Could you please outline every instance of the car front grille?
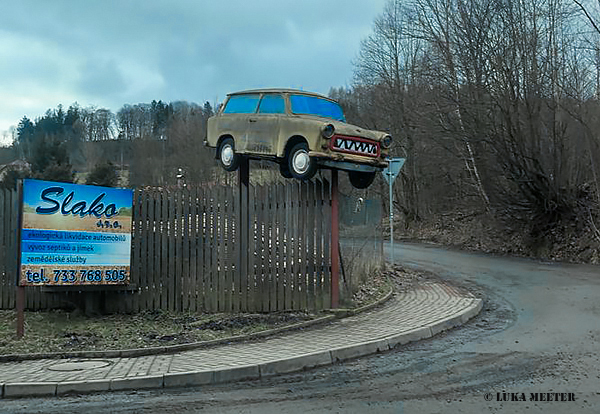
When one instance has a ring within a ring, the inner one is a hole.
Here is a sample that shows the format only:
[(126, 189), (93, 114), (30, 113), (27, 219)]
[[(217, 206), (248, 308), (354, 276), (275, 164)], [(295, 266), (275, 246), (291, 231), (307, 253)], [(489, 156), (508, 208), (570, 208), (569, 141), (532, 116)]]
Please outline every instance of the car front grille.
[(380, 154), (380, 143), (357, 137), (335, 135), (331, 138), (331, 142), (330, 146), (331, 150), (341, 152), (362, 155), (372, 157), (378, 157)]

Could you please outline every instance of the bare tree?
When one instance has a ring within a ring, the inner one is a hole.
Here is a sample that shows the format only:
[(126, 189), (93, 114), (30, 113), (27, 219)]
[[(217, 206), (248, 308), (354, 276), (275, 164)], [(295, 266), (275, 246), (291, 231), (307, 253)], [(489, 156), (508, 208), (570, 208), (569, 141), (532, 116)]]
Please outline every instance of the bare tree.
[(403, 173), (405, 191), (413, 182), (415, 196), (406, 190), (402, 198), (428, 214), (443, 206), (431, 200), (451, 200), (456, 207), (478, 199), (479, 205), (541, 234), (562, 220), (569, 220), (587, 200), (591, 181), (596, 192), (598, 187), (596, 168), (598, 147), (594, 113), (600, 90), (599, 51), (588, 46), (597, 43), (589, 34), (578, 30), (572, 3), (564, 0), (530, 0), (501, 2), (494, 0), (416, 0), (410, 3), (390, 0), (383, 14), (375, 22), (373, 33), (362, 44), (360, 56), (356, 64), (357, 82), (352, 92), (345, 91), (345, 99), (353, 102), (357, 115), (375, 125), (388, 125), (403, 142), (397, 149), (416, 161)]
[(359, 57), (356, 63), (356, 103), (363, 113), (377, 114), (374, 116), (364, 115), (368, 120), (366, 124), (370, 127), (389, 131), (395, 138), (392, 155), (405, 157), (408, 161), (402, 172), (403, 194), (395, 198), (407, 221), (419, 219), (421, 212), (419, 182), (418, 177), (421, 159), (419, 152), (421, 147), (413, 132), (415, 128), (415, 116), (420, 110), (421, 102), (417, 96), (419, 67), (423, 58), (423, 46), (422, 41), (410, 35), (414, 21), (411, 11), (399, 0), (389, 1), (383, 13), (374, 22), (373, 33), (362, 42)]

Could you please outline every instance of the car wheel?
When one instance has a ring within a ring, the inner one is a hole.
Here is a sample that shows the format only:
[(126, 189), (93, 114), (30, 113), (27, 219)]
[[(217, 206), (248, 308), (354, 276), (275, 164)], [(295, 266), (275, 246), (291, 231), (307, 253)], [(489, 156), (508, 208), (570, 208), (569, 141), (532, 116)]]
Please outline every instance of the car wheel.
[(303, 142), (294, 145), (290, 151), (287, 158), (287, 168), (292, 177), (303, 180), (307, 180), (311, 178), (315, 175), (317, 168), (315, 160), (311, 158), (310, 159), (308, 145)]
[(350, 182), (352, 186), (358, 189), (365, 189), (369, 187), (373, 182), (376, 176), (376, 172), (367, 172), (350, 171), (348, 174)]
[(219, 162), (223, 168), (227, 171), (234, 171), (238, 168), (240, 161), (240, 155), (235, 153), (234, 139), (228, 137), (223, 140), (218, 149), (217, 156)]
[(279, 163), (280, 175), (287, 179), (292, 178), (294, 178), (293, 177), (288, 168), (288, 166), (286, 162), (285, 161)]

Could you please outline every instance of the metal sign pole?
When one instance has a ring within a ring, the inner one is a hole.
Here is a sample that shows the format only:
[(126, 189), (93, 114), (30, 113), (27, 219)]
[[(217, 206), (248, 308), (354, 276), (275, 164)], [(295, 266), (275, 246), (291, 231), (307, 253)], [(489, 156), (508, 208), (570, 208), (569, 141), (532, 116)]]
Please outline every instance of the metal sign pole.
[(393, 183), (404, 163), (406, 159), (402, 158), (390, 158), (388, 161), (389, 163), (387, 168), (382, 171), (385, 178), (389, 185), (389, 210), (390, 232), (390, 261), (393, 267), (395, 262), (394, 257), (394, 238), (393, 219), (394, 215), (393, 210)]
[[(389, 183), (389, 210), (390, 232), (390, 260), (393, 267), (394, 263), (394, 240), (393, 219), (394, 214), (393, 211), (393, 191), (392, 186), (393, 180), (390, 176)], [(387, 173), (391, 175), (391, 172)]]

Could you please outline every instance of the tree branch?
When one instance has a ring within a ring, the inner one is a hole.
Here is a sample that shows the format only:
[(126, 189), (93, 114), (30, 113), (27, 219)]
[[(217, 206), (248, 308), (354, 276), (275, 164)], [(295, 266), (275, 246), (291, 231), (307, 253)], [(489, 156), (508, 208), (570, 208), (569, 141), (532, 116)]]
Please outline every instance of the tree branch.
[(573, 0), (580, 8), (586, 16), (596, 31), (600, 34), (600, 29), (591, 16), (582, 4), (577, 0)]

